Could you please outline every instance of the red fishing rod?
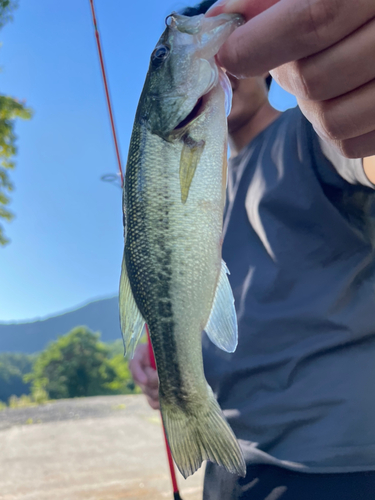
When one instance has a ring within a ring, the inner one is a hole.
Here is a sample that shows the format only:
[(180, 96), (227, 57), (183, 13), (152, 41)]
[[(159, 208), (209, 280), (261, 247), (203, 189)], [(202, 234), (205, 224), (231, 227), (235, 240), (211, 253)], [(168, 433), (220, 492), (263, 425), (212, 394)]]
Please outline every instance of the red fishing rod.
[[(177, 481), (175, 471), (174, 464), (167, 438), (165, 430), (164, 425), (162, 425), (167, 455), (171, 476), (173, 491), (174, 496), (174, 500), (182, 500), (179, 493)], [(154, 354), (150, 337), (149, 332), (148, 326), (146, 325), (147, 336), (150, 362), (151, 367), (156, 370), (156, 364)]]
[[(94, 4), (93, 0), (90, 0), (93, 24), (94, 24), (95, 34), (103, 81), (110, 120), (113, 138), (121, 181), (121, 187), (123, 187), (123, 172), (121, 159), (112, 109), (104, 62), (96, 17)], [(175, 470), (173, 461), (166, 435), (165, 430), (163, 425), (163, 431), (169, 466), (173, 490), (174, 500), (182, 500), (179, 493)], [(152, 366), (156, 371), (156, 365), (152, 346), (147, 325), (146, 326), (151, 368)]]
[(118, 143), (116, 130), (113, 115), (110, 97), (107, 81), (106, 74), (102, 52), (98, 28), (96, 18), (95, 9), (94, 5), (93, 0), (90, 0), (92, 16), (93, 24), (94, 24), (95, 34), (102, 75), (105, 91), (111, 126), (114, 143), (118, 164), (119, 171), (121, 179), (121, 186), (123, 186), (123, 172), (122, 165)]

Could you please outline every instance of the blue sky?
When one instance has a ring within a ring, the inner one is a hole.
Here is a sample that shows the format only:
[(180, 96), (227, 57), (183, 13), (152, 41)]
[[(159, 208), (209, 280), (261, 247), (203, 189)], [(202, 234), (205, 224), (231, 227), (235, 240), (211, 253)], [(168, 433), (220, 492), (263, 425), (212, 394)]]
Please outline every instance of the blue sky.
[[(21, 0), (13, 21), (0, 32), (1, 47), (0, 52), (0, 93), (23, 99), (35, 111), (31, 121), (17, 123), (18, 149), (17, 166), (11, 177), (15, 185), (10, 209), (17, 215), (13, 222), (5, 225), (6, 235), (12, 240), (8, 246), (0, 249), (0, 321), (19, 321), (52, 315), (100, 297), (112, 296), (117, 292), (123, 246), (121, 203), (121, 190), (100, 180), (103, 174), (116, 173), (117, 167), (96, 50), (89, 0), (56, 2), (52, 0), (39, 0), (35, 3)], [(137, 2), (126, 0), (95, 0), (97, 17), (123, 162), (125, 163), (135, 111), (146, 73), (150, 54), (164, 27), (164, 18), (172, 11), (190, 4), (186, 1), (148, 0)], [(295, 105), (295, 99), (274, 84), (271, 94), (272, 105), (282, 110)]]

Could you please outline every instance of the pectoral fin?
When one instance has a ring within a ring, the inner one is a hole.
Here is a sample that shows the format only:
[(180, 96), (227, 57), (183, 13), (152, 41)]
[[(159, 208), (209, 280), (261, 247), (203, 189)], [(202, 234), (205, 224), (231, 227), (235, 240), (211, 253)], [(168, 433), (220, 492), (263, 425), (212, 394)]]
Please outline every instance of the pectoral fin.
[(221, 349), (227, 352), (234, 352), (237, 346), (238, 336), (237, 320), (232, 290), (227, 275), (229, 273), (228, 269), (224, 261), (222, 261), (221, 271), (210, 316), (207, 324), (205, 330), (208, 336), (213, 343)]
[(131, 358), (133, 357), (135, 348), (142, 334), (145, 323), (145, 321), (139, 311), (134, 299), (127, 273), (125, 261), (125, 256), (122, 263), (122, 268), (120, 282), (119, 298), (120, 320), (125, 352), (125, 356)]
[(188, 197), (190, 186), (192, 181), (198, 164), (205, 145), (205, 141), (201, 141), (197, 142), (188, 136), (183, 138), (183, 143), (184, 143), (181, 154), (180, 163), (180, 177), (181, 199), (182, 203), (186, 203)]

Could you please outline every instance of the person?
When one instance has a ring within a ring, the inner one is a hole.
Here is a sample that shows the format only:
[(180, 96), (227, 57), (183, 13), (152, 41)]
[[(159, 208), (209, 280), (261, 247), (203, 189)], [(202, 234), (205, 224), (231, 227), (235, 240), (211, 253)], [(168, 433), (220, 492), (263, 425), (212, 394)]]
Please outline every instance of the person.
[[(369, 500), (375, 497), (375, 399), (369, 389), (375, 376), (375, 214), (374, 171), (375, 137), (375, 101), (369, 89), (374, 88), (375, 71), (363, 69), (375, 37), (367, 31), (375, 14), (373, 2), (362, 1), (349, 16), (348, 2), (319, 1), (289, 0), (258, 2), (236, 0), (214, 6), (208, 14), (240, 11), (248, 22), (232, 34), (218, 56), (222, 65), (243, 80), (230, 75), (233, 91), (232, 111), (227, 119), (232, 156), (229, 163), (228, 198), (224, 222), (223, 258), (228, 266), (238, 317), (239, 339), (237, 350), (232, 355), (221, 351), (203, 337), (204, 364), (206, 377), (242, 447), (247, 465), (247, 476), (243, 479), (207, 462), (203, 499), (298, 500)], [(147, 346), (139, 345), (130, 366), (134, 380), (139, 384), (153, 409), (158, 407), (158, 381), (156, 372), (150, 367)], [(269, 104), (265, 77), (269, 69), (278, 81), (297, 94), (299, 106), (282, 114)], [(306, 23), (301, 27), (301, 12), (310, 5), (312, 42), (306, 38)], [(349, 49), (352, 36), (356, 39), (362, 31), (362, 43), (354, 56)], [(342, 65), (341, 49), (347, 54), (348, 69)], [(361, 101), (367, 98), (369, 113)], [(328, 38), (333, 46), (323, 47)], [(331, 29), (331, 36), (324, 31), (324, 26)], [(322, 68), (328, 71), (328, 77), (322, 76)], [(298, 22), (290, 15), (295, 9)], [(333, 72), (327, 61), (331, 57)], [(355, 70), (363, 73), (355, 78)]]

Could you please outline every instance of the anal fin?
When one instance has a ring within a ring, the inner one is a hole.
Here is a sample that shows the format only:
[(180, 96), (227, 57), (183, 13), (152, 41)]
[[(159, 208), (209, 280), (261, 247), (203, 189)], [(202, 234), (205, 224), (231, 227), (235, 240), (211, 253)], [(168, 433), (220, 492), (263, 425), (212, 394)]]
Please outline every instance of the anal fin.
[(238, 338), (238, 334), (237, 319), (232, 290), (227, 275), (229, 271), (224, 261), (222, 261), (221, 271), (210, 316), (207, 323), (205, 330), (208, 336), (213, 343), (221, 349), (227, 352), (234, 352), (237, 346)]
[(135, 348), (142, 334), (145, 325), (145, 321), (139, 311), (134, 299), (126, 269), (125, 256), (124, 256), (122, 264), (120, 283), (119, 298), (120, 320), (125, 352), (125, 356), (131, 358), (133, 357)]

